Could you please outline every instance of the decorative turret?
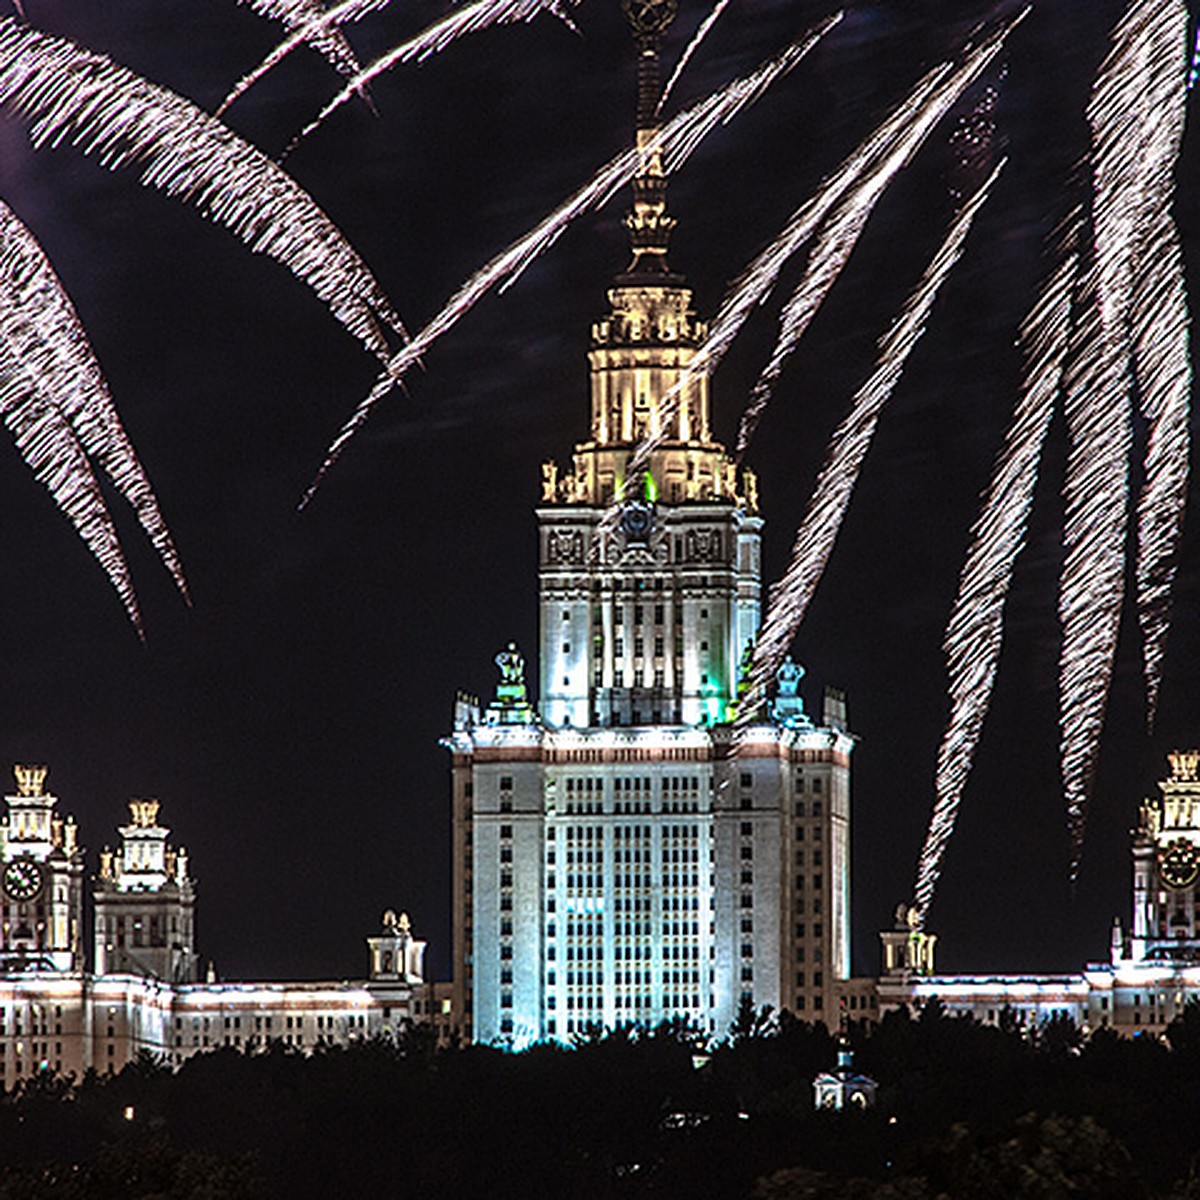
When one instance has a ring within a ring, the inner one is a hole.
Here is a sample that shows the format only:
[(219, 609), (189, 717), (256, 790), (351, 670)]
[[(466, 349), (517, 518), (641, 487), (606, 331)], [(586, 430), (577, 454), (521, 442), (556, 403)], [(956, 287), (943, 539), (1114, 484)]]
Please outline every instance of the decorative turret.
[(382, 920), (382, 933), (367, 939), (370, 952), (370, 980), (375, 981), (395, 981), (418, 985), (424, 981), (424, 955), (426, 943), (413, 937), (408, 913), (398, 914), (390, 908), (384, 914)]
[(137, 799), (129, 802), (130, 822), (118, 829), (122, 841), (117, 852), (106, 847), (101, 854), (95, 892), (95, 966), (98, 974), (123, 973), (147, 976), (175, 982), (189, 982), (197, 979), (198, 959), (194, 945), (195, 885), (189, 874), (187, 850), (168, 845), (169, 829), (159, 824), (160, 803), (155, 799)]
[(889, 976), (932, 975), (934, 971), (934, 955), (937, 936), (925, 932), (921, 913), (916, 907), (902, 903), (897, 906), (893, 930), (882, 931), (880, 935), (883, 949), (883, 973)]

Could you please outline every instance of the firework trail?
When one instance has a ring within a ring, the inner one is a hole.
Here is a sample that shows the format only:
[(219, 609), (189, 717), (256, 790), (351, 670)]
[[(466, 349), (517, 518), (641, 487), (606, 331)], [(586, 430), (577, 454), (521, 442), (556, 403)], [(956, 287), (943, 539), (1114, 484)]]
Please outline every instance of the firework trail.
[(144, 637), (141, 619), (128, 568), (98, 482), (73, 430), (59, 409), (40, 391), (39, 382), (28, 366), (17, 359), (6, 342), (0, 339), (0, 413), (13, 435), (18, 450), (38, 480), (44, 484), (100, 564), (114, 586), (139, 637)]
[(1186, 99), (1183, 73), (1186, 60), (1187, 14), (1183, 3), (1160, 4), (1151, 28), (1151, 45), (1138, 122), (1144, 145), (1136, 155), (1141, 171), (1142, 192), (1131, 323), (1133, 374), (1137, 383), (1141, 414), (1148, 427), (1143, 483), (1138, 502), (1138, 610), (1143, 638), (1143, 658), (1149, 725), (1154, 726), (1178, 545), (1182, 534), (1189, 458), (1190, 362), (1184, 267), (1179, 239), (1171, 213), (1174, 168), (1182, 140)]
[(923, 333), (938, 292), (961, 255), (973, 221), (1003, 167), (1002, 161), (956, 218), (896, 321), (880, 340), (876, 369), (854, 396), (850, 412), (832, 436), (829, 455), (817, 481), (806, 515), (797, 530), (791, 561), (783, 577), (771, 591), (770, 604), (755, 647), (746, 701), (739, 705), (737, 724), (746, 724), (754, 721), (802, 620), (833, 547), (882, 410), (902, 374), (911, 351)]
[[(659, 430), (644, 437), (626, 463), (626, 487), (649, 467), (651, 456), (665, 438), (680, 403), (680, 397), (697, 375), (714, 371), (752, 311), (768, 296), (786, 262), (812, 235), (858, 180), (901, 139), (918, 129), (928, 132), (999, 51), (1008, 35), (1028, 13), (1028, 6), (969, 55), (957, 70), (944, 63), (927, 74), (900, 105), (839, 167), (817, 194), (796, 210), (777, 238), (760, 253), (732, 284), (711, 324), (709, 334), (675, 384), (661, 399)], [(614, 529), (624, 491), (617, 491), (597, 531), (602, 538)]]
[(681, 54), (671, 75), (664, 86), (655, 113), (661, 113), (666, 104), (675, 85), (698, 48), (729, 4), (730, 0), (719, 0), (698, 28), (692, 39)]
[(1145, 483), (1139, 501), (1138, 608), (1145, 636), (1144, 661), (1150, 718), (1156, 705), (1172, 578), (1186, 490), (1187, 422), (1186, 318), (1181, 267), (1171, 250), (1175, 234), (1166, 211), (1181, 131), (1187, 16), (1178, 0), (1144, 0), (1132, 6), (1113, 32), (1114, 47), (1099, 71), (1087, 112), (1092, 131), (1094, 263), (1085, 283), (1087, 308), (1078, 327), (1077, 361), (1067, 375), (1066, 410), (1069, 446), (1065, 495), (1064, 559), (1058, 604), (1064, 639), (1060, 659), (1060, 740), (1062, 775), (1072, 847), (1070, 876), (1078, 878), (1087, 810), (1114, 663), (1123, 592), (1131, 439), (1131, 384), (1136, 371), (1142, 411), (1149, 425)]
[(1196, 37), (1192, 54), (1190, 67), (1188, 72), (1186, 88), (1190, 92), (1200, 77), (1200, 23), (1198, 23)]
[(22, 21), (27, 21), (27, 16), (23, 4), (23, 0), (13, 0), (14, 9)]
[(1129, 391), (1120, 366), (1107, 347), (1101, 314), (1099, 270), (1092, 269), (1084, 279), (1081, 315), (1072, 332), (1065, 383), (1065, 413), (1069, 445), (1064, 490), (1064, 552), (1058, 606), (1063, 638), (1059, 666), (1061, 763), (1071, 849), (1070, 877), (1074, 882), (1079, 870), (1086, 813), (1113, 666), (1123, 596), (1128, 500), (1128, 461), (1131, 444)]
[(1171, 592), (1186, 500), (1189, 451), (1190, 365), (1187, 304), (1183, 283), (1184, 265), (1176, 231), (1168, 213), (1163, 210), (1147, 243), (1145, 278), (1139, 281), (1134, 310), (1134, 360), (1140, 386), (1141, 410), (1149, 425), (1143, 486), (1139, 497), (1137, 586), (1143, 642), (1148, 718), (1152, 726), (1156, 712), (1166, 635), (1169, 627)]
[[(291, 26), (288, 36), (256, 67), (236, 83), (214, 114), (219, 117), (243, 94), (299, 46), (303, 44), (317, 45), (318, 39), (322, 41), (336, 34), (340, 36), (339, 27), (387, 7), (391, 0), (344, 0), (332, 8), (315, 13), (302, 24)], [(356, 59), (351, 74), (357, 73), (358, 64)]]
[[(349, 43), (336, 24), (324, 21), (327, 14), (321, 0), (239, 0), (239, 2), (267, 18), (280, 21), (289, 32), (300, 32), (301, 38), (322, 54), (343, 77), (352, 78), (360, 69), (360, 65)], [(370, 98), (365, 91), (359, 94), (371, 106)], [(228, 100), (222, 106), (220, 112), (232, 101)]]
[(972, 530), (972, 540), (960, 577), (958, 593), (944, 639), (951, 710), (938, 755), (934, 807), (918, 866), (914, 904), (923, 919), (931, 902), (986, 715), (997, 670), (1003, 634), (1003, 613), (1016, 558), (1023, 547), (1045, 439), (1062, 385), (1070, 329), (1073, 294), (1079, 270), (1078, 247), (1080, 217), (1078, 211), (1067, 221), (1055, 268), (1020, 331), (1026, 364), (1022, 391), (979, 516)]
[(433, 319), (390, 359), (386, 370), (333, 440), (321, 467), (299, 504), (305, 507), (354, 434), (362, 427), (375, 405), (395, 387), (430, 346), (457, 323), (492, 287), (508, 288), (536, 257), (551, 247), (575, 217), (602, 205), (643, 167), (647, 156), (661, 153), (665, 171), (678, 169), (712, 128), (728, 122), (747, 105), (754, 102), (778, 78), (792, 69), (841, 17), (840, 12), (818, 25), (813, 31), (747, 77), (739, 79), (671, 119), (644, 147), (631, 147), (620, 154), (534, 228), (469, 278)]
[(140, 515), (174, 572), (179, 568), (148, 484), (117, 420), (108, 393), (73, 308), (36, 240), (7, 207), (0, 203), (0, 412), (14, 437), (19, 452), (71, 522), (108, 575), (140, 637), (143, 631), (131, 579), (113, 524), (83, 444), (101, 458), (128, 498), (148, 499), (149, 511), (135, 500)]
[[(395, 47), (355, 74), (345, 86), (293, 140), (285, 152), (285, 156), (313, 132), (335, 111), (351, 99), (370, 82), (396, 65), (413, 61), (423, 61), (440, 52), (458, 38), (496, 25), (531, 21), (545, 11), (563, 17), (562, 0), (477, 0), (451, 13), (414, 37)], [(575, 4), (579, 0), (564, 0)]]
[(789, 359), (848, 260), (874, 208), (898, 172), (909, 163), (929, 133), (983, 67), (966, 66), (933, 91), (907, 128), (902, 129), (886, 152), (862, 174), (821, 228), (803, 277), (781, 312), (779, 333), (770, 358), (751, 391), (750, 399), (739, 424), (734, 458), (740, 462), (770, 400), (774, 386)]
[[(34, 237), (9, 208), (0, 201), (0, 341), (15, 368), (5, 390), (12, 413), (6, 418), (19, 439), (26, 435), (25, 423), (39, 407), (54, 407), (85, 455), (97, 462), (131, 506), (186, 600), (187, 587), (180, 561), (149, 482), (120, 421), (107, 386), (70, 299)], [(65, 471), (59, 486), (68, 491), (78, 489), (70, 471)], [(92, 504), (92, 490), (83, 486), (76, 506)], [(78, 529), (99, 528), (91, 518), (74, 517)], [(114, 584), (125, 599), (129, 580), (113, 576)], [(89, 541), (108, 571), (113, 574), (106, 557)], [(52, 417), (44, 418), (47, 428), (56, 427)], [(72, 508), (60, 499), (64, 511)]]
[(221, 123), (180, 96), (66, 40), (17, 25), (11, 17), (0, 19), (0, 103), (30, 120), (30, 138), (36, 147), (68, 141), (112, 171), (128, 164), (140, 164), (142, 183), (191, 202), (205, 215), (226, 226), (254, 251), (275, 258), (308, 285), (350, 332), (381, 358), (391, 352), (385, 329), (403, 339), (403, 326), (368, 268), (335, 225), (290, 176)]

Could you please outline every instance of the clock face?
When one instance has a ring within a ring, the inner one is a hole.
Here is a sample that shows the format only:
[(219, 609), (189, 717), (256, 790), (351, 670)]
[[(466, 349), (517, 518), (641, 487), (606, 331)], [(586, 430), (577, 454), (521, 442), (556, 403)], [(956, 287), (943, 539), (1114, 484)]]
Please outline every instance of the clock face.
[(1192, 843), (1184, 839), (1176, 839), (1160, 852), (1160, 875), (1163, 882), (1169, 887), (1177, 890), (1186, 888), (1192, 885), (1200, 874), (1200, 856)]
[(636, 541), (646, 541), (651, 531), (653, 523), (653, 515), (649, 506), (639, 503), (631, 503), (622, 510), (621, 519), (621, 526), (628, 539)]
[(19, 901), (27, 901), (33, 899), (41, 891), (43, 884), (43, 877), (41, 865), (31, 859), (17, 859), (7, 864), (4, 869), (2, 879), (4, 892), (9, 898)]

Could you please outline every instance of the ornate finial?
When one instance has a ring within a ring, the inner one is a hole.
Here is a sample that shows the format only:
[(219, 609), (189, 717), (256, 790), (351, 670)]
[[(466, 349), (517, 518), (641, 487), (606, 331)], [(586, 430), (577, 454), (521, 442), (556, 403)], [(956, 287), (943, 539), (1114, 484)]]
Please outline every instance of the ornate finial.
[(399, 917), (398, 922), (398, 927), (399, 933), (403, 936), (409, 935), (411, 931), (411, 925), (409, 917), (406, 912), (402, 912)]
[(661, 153), (654, 141), (659, 125), (658, 110), (661, 93), (659, 74), (659, 45), (661, 36), (674, 17), (677, 9), (677, 0), (622, 0), (622, 9), (629, 23), (637, 45), (637, 127), (638, 145), (643, 154), (641, 167), (633, 182), (633, 206), (626, 218), (633, 250), (633, 260), (626, 274), (669, 274), (666, 258), (669, 236), (676, 221), (666, 212), (666, 182), (661, 163)]
[(158, 812), (161, 805), (157, 799), (129, 800), (129, 806), (132, 824), (139, 828), (151, 828), (156, 826)]
[(547, 503), (555, 503), (558, 497), (558, 464), (553, 460), (546, 460), (541, 464), (542, 474), (542, 502)]
[(390, 908), (384, 912), (382, 919), (382, 925), (386, 934), (390, 935), (394, 935), (399, 919), (395, 911)]
[(45, 795), (44, 784), (49, 769), (45, 766), (22, 765), (18, 764), (14, 766), (14, 773), (17, 784), (19, 795), (27, 797), (41, 796)]
[(636, 38), (656, 37), (662, 33), (672, 21), (677, 11), (677, 0), (621, 0), (622, 10)]
[(1200, 765), (1200, 752), (1194, 751), (1185, 752), (1177, 751), (1169, 754), (1168, 758), (1171, 766), (1173, 782), (1196, 782)]

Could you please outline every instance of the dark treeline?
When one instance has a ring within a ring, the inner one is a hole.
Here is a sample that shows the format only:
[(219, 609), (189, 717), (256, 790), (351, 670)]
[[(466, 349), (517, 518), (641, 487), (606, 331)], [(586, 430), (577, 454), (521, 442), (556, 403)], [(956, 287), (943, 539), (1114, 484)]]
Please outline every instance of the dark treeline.
[(1033, 1197), (1200, 1198), (1200, 1007), (1192, 1007), (1169, 1029), (1169, 1046), (1149, 1037), (1125, 1041), (1103, 1030), (1084, 1042), (1069, 1023), (1050, 1023), (1030, 1038), (1003, 1020), (998, 1028), (947, 1016), (931, 1003), (918, 1017), (891, 1013), (876, 1026), (850, 1028), (856, 1068), (879, 1081), (878, 1105), (868, 1112), (816, 1112), (811, 1079), (834, 1065), (838, 1045), (823, 1026), (746, 1014), (724, 1044), (709, 1053), (682, 1027), (598, 1035), (568, 1048), (538, 1046), (518, 1054), (471, 1046), (437, 1049), (420, 1028), (393, 1043), (365, 1043), (304, 1056), (279, 1046), (252, 1056), (226, 1050), (195, 1057), (174, 1074), (146, 1058), (115, 1076), (89, 1076), (75, 1085), (50, 1077), (31, 1079), (0, 1102), (0, 1200), (236, 1200), (346, 1196), (483, 1198), (634, 1197), (903, 1200)]

